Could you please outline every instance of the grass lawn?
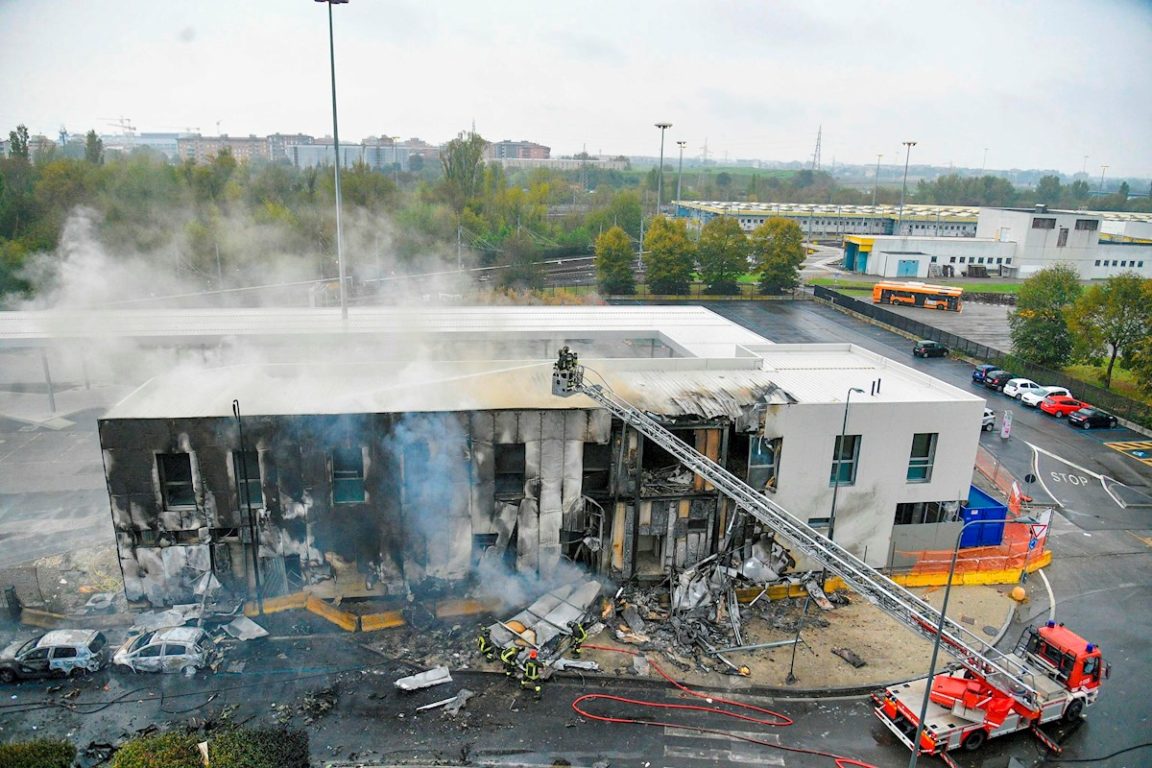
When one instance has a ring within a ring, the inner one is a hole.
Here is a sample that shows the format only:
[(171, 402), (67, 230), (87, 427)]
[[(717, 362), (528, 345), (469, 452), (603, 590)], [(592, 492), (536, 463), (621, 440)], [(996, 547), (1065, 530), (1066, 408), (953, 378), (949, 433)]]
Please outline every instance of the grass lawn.
[[(1136, 374), (1121, 368), (1118, 363), (1113, 369), (1112, 381), (1110, 391), (1137, 401), (1152, 404), (1152, 398), (1138, 387)], [(1064, 373), (1086, 383), (1096, 386), (1103, 387), (1103, 376), (1106, 366), (1081, 365), (1068, 366), (1063, 369)]]

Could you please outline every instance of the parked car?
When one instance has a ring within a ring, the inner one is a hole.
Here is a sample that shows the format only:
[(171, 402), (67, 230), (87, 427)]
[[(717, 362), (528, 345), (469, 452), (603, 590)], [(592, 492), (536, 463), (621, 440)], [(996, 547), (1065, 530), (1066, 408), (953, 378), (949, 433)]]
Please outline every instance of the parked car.
[(1012, 379), (1017, 378), (1015, 374), (1008, 371), (998, 369), (990, 372), (986, 375), (983, 383), (985, 387), (998, 391), (1002, 391), (1005, 385)]
[(1112, 428), (1118, 425), (1118, 419), (1113, 415), (1093, 407), (1085, 407), (1073, 412), (1068, 415), (1068, 426), (1077, 426), (1084, 429), (1097, 428)]
[(0, 653), (0, 682), (11, 683), (21, 679), (53, 676), (80, 675), (98, 671), (106, 665), (108, 660), (107, 640), (101, 632), (88, 629), (72, 629), (68, 630), (53, 630), (25, 642), (14, 642)]
[(913, 356), (925, 358), (931, 357), (946, 357), (949, 352), (948, 348), (942, 344), (931, 340), (918, 340), (913, 347)]
[(995, 427), (995, 412), (990, 408), (984, 408), (982, 423), (982, 431), (992, 432)]
[(974, 368), (971, 374), (971, 379), (974, 384), (983, 384), (985, 376), (992, 371), (997, 370), (997, 366), (990, 364), (980, 364)]
[(1036, 391), (1028, 391), (1021, 395), (1020, 400), (1021, 404), (1027, 406), (1035, 408), (1048, 396), (1062, 395), (1072, 397), (1071, 392), (1065, 388), (1057, 386), (1045, 386)]
[(1030, 392), (1042, 390), (1044, 388), (1030, 379), (1024, 378), (1015, 378), (1008, 381), (1003, 388), (1003, 394), (1014, 398), (1020, 400), (1025, 392)]
[(119, 648), (113, 657), (114, 665), (134, 672), (191, 673), (206, 666), (213, 661), (216, 654), (215, 644), (203, 629), (192, 627), (171, 627), (152, 631), (130, 638)]
[(1068, 396), (1060, 395), (1053, 395), (1045, 398), (1040, 405), (1040, 409), (1045, 412), (1058, 418), (1062, 418), (1082, 408), (1091, 407), (1090, 404), (1080, 401)]

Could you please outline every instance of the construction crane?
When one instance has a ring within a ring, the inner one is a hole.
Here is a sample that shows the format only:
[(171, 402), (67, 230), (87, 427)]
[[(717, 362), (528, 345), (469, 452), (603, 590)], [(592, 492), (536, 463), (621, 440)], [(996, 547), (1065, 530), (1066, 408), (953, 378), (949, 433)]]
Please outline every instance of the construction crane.
[(131, 120), (122, 116), (118, 118), (97, 118), (104, 121), (108, 124), (119, 127), (124, 135), (131, 135), (136, 131), (136, 127), (131, 122)]
[[(1060, 694), (1049, 681), (1048, 670), (1034, 662), (1031, 652), (1006, 653), (937, 611), (931, 604), (905, 589), (800, 520), (723, 467), (692, 448), (642, 410), (637, 409), (600, 384), (587, 384), (577, 354), (566, 346), (561, 349), (552, 374), (552, 394), (559, 396), (583, 395), (673, 455), (685, 468), (705, 479), (747, 513), (789, 541), (794, 547), (841, 578), (848, 586), (926, 640), (936, 641), (1001, 704), (1017, 714), (1016, 718), (1024, 727), (1065, 715), (1070, 706), (1078, 716), (1084, 705), (1094, 703), (1100, 675), (1099, 648), (1088, 644), (1087, 653), (1097, 659), (1096, 685), (1070, 690), (1066, 684), (1063, 699), (1056, 704)], [(918, 751), (941, 755), (954, 745), (937, 741), (931, 733)], [(890, 725), (915, 752), (912, 740), (898, 728)], [(993, 735), (991, 723), (982, 722), (978, 725), (985, 735)]]

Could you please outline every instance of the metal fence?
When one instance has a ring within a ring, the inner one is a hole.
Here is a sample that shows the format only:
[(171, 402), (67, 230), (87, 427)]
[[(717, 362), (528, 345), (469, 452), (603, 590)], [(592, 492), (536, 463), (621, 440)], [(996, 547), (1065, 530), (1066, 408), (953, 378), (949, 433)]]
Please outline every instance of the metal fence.
[(942, 343), (955, 353), (994, 364), (1004, 369), (1047, 385), (1063, 386), (1080, 398), (1121, 418), (1147, 427), (1152, 427), (1152, 406), (1087, 383), (1063, 373), (1027, 362), (1012, 354), (953, 334), (870, 303), (853, 298), (821, 286), (814, 286), (814, 298), (825, 300), (887, 326), (921, 339), (928, 339)]

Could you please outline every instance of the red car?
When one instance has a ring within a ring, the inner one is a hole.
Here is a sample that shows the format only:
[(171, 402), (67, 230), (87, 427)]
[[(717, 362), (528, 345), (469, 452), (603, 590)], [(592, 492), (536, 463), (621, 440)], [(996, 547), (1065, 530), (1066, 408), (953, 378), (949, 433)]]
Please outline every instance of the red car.
[(1062, 418), (1082, 408), (1092, 407), (1089, 404), (1064, 395), (1047, 396), (1040, 404), (1040, 409), (1045, 412), (1058, 418)]

